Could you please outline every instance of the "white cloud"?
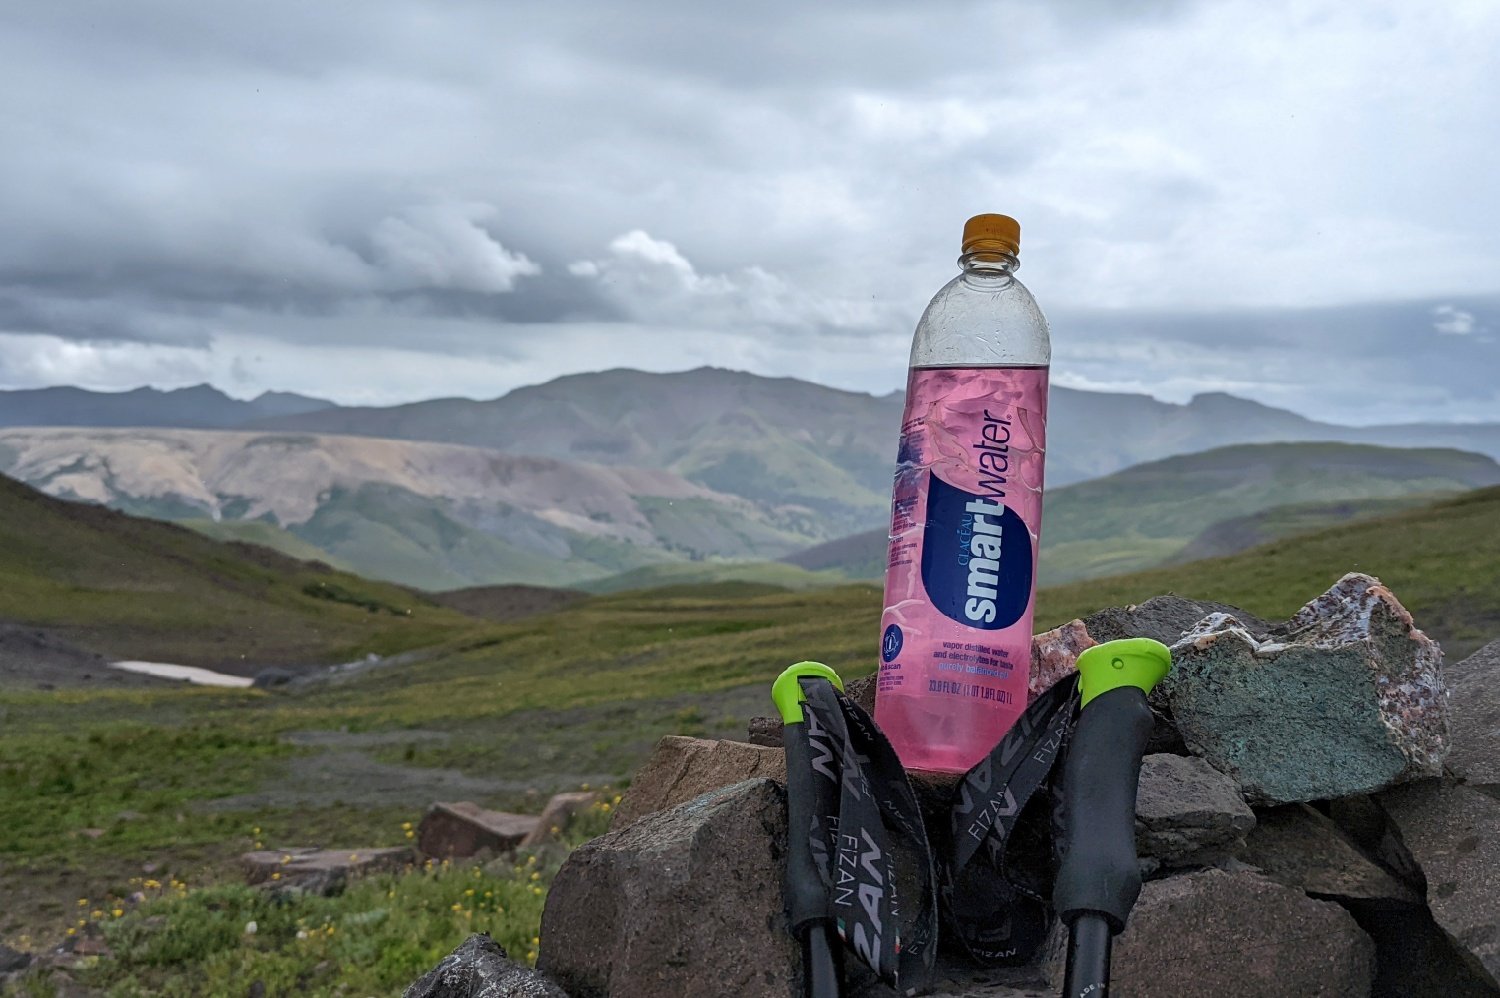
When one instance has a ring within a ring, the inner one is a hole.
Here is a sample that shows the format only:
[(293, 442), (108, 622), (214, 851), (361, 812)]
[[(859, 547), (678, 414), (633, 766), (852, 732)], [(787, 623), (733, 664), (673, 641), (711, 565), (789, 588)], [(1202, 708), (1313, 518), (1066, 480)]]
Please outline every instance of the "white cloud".
[(67, 384), (98, 390), (123, 390), (149, 384), (175, 387), (206, 382), (213, 372), (213, 359), (207, 346), (189, 347), (137, 342), (67, 340), (55, 336), (0, 333), (0, 388), (23, 388)]
[(1434, 331), (1439, 333), (1453, 335), (1469, 335), (1475, 332), (1477, 326), (1474, 314), (1449, 304), (1441, 304), (1432, 309)]
[(723, 332), (743, 330), (822, 331), (889, 329), (892, 316), (881, 307), (835, 295), (818, 295), (761, 266), (751, 264), (727, 273), (702, 273), (673, 243), (636, 228), (617, 237), (608, 244), (609, 256), (570, 265), (572, 274), (596, 278), (603, 289), (636, 321)]
[(479, 223), (495, 218), (498, 213), (494, 206), (482, 204), (443, 204), (410, 208), (399, 216), (383, 218), (370, 235), (387, 287), (396, 290), (435, 288), (495, 293), (511, 292), (518, 277), (539, 275), (542, 269), (524, 255), (509, 251)]

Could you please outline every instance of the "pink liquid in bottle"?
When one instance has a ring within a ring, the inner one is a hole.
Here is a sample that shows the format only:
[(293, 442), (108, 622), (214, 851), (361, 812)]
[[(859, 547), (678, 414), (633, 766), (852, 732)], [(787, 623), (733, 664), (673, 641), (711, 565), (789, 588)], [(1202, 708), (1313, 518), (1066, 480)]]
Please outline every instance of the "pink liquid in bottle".
[(1029, 292), (1013, 278), (1020, 230), (1011, 219), (992, 215), (973, 218), (965, 230), (963, 272), (936, 295), (919, 323), (914, 342), (894, 485), (875, 718), (908, 769), (963, 773), (981, 759), (1004, 735), (1027, 706), (1042, 502), (1049, 345), (1046, 323)]

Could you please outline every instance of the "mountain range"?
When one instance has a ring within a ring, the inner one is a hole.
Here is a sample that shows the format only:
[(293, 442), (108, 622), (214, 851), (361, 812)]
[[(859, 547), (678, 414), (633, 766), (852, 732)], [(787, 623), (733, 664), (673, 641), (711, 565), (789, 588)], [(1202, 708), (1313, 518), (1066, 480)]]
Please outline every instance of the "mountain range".
[(93, 502), (139, 515), (185, 522), (217, 537), (265, 543), (298, 557), (319, 556), (367, 575), (431, 589), (517, 581), (560, 586), (660, 561), (775, 557), (827, 537), (804, 509), (775, 507), (719, 492), (660, 469), (602, 466), (446, 444), (306, 434), (157, 429), (0, 429), (0, 470), (54, 496)]
[[(863, 533), (883, 535), (902, 395), (874, 396), (793, 380), (704, 368), (671, 375), (619, 370), (569, 376), (486, 401), (442, 399), (383, 408), (346, 407), (283, 392), (239, 402), (208, 386), (167, 392), (145, 389), (111, 395), (66, 388), (0, 394), (0, 471), (50, 492), (186, 522), (217, 537), (253, 540), (378, 577), (436, 589), (509, 582), (570, 585), (693, 562), (797, 557), (796, 551)], [(1156, 517), (1171, 504), (1137, 502), (1144, 478), (1108, 485), (1109, 501), (1067, 488), (1153, 461), (1245, 443), (1324, 441), (1463, 450), (1500, 457), (1500, 424), (1351, 427), (1326, 424), (1230, 395), (1206, 393), (1181, 406), (1138, 395), (1097, 393), (1057, 387), (1049, 402), (1047, 543), (1050, 581), (1156, 564), (1222, 518), (1256, 515), (1280, 503), (1385, 499), (1475, 486), (1489, 473), (1451, 463), (1426, 484), (1408, 459), (1347, 451), (1361, 481), (1334, 478), (1320, 461), (1240, 452), (1206, 475), (1223, 481), (1194, 497), (1199, 519), (1170, 515), (1150, 529), (1120, 524), (1120, 517)], [(1111, 537), (1071, 537), (1074, 502), (1082, 519), (1112, 522)], [(883, 544), (864, 538), (865, 560)], [(1160, 472), (1172, 478), (1191, 468), (1170, 466)], [(821, 568), (816, 551), (798, 564)], [(1247, 477), (1246, 489), (1231, 489), (1235, 476)]]
[(262, 419), (303, 415), (335, 406), (332, 402), (287, 392), (266, 392), (248, 401), (234, 399), (208, 384), (191, 387), (164, 391), (149, 387), (114, 393), (99, 392), (68, 386), (23, 390), (0, 391), (0, 426), (48, 426), (234, 428)]

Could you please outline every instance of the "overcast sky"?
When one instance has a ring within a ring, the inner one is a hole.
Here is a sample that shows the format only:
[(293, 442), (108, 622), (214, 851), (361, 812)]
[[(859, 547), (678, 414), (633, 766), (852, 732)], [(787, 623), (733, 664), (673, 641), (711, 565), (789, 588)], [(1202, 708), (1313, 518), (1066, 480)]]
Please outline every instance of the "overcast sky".
[(238, 397), (283, 388), (350, 402), (387, 403), (441, 395), (489, 396), (565, 373), (619, 366), (674, 370), (710, 364), (882, 393), (901, 386), (911, 328), (927, 299), (952, 274), (962, 220), (980, 210), (1012, 213), (1023, 223), (1022, 274), (1052, 320), (1057, 383), (1182, 399), (1222, 389), (1339, 422), (1500, 418), (1500, 2), (1450, 1), (909, 3), (495, 2), (491, 0), (213, 3), (22, 0), (0, 6), (0, 387), (215, 384)]

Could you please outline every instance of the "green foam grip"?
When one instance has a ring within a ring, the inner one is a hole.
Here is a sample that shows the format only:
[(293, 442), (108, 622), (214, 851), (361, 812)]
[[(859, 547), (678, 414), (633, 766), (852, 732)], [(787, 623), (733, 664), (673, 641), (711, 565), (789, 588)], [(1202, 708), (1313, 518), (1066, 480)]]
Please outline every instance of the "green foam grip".
[(1111, 641), (1085, 649), (1076, 662), (1080, 676), (1081, 706), (1086, 707), (1092, 699), (1108, 691), (1125, 686), (1135, 686), (1148, 695), (1171, 668), (1171, 656), (1167, 646), (1156, 640), (1138, 637)]
[(812, 676), (826, 679), (842, 692), (844, 687), (841, 679), (831, 668), (821, 663), (806, 661), (787, 667), (773, 683), (771, 696), (785, 725), (804, 722), (804, 714), (801, 705), (804, 699), (800, 684), (801, 677)]

